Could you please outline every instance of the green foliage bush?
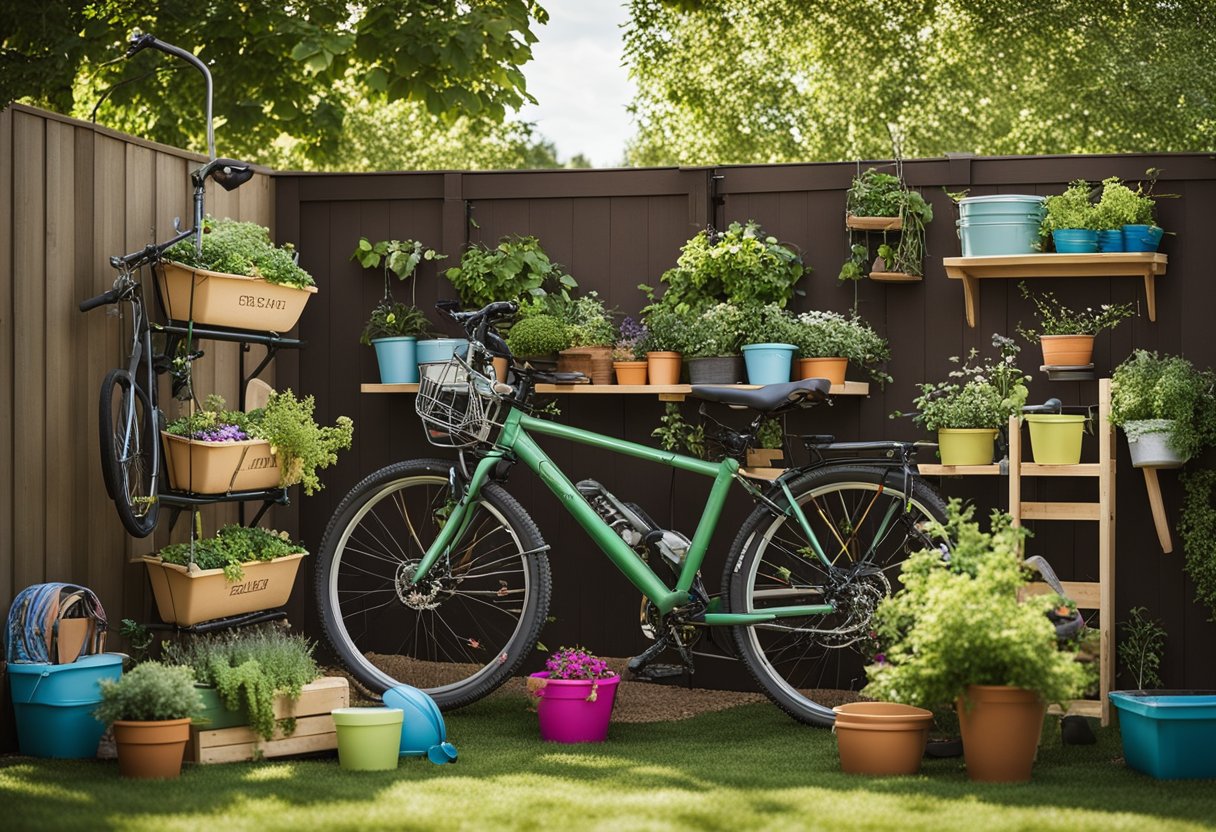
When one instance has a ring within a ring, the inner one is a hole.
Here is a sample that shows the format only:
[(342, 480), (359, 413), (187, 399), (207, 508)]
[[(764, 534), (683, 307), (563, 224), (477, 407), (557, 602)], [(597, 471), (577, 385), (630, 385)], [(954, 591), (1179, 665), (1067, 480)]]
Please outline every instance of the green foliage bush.
[(101, 702), (93, 713), (97, 719), (107, 725), (120, 721), (157, 721), (183, 719), (194, 715), (200, 711), (203, 703), (195, 686), (194, 673), (187, 667), (166, 665), (152, 660), (136, 666), (117, 680), (100, 680)]
[(508, 347), (515, 356), (540, 356), (558, 352), (571, 346), (567, 325), (558, 317), (543, 313), (528, 316), (518, 321), (512, 326), (507, 338)]
[[(969, 361), (948, 375), (953, 378), (966, 379), (961, 384), (956, 382), (928, 383), (919, 386), (923, 394), (914, 400), (917, 410), (912, 419), (930, 432), (945, 428), (987, 428), (1000, 429), (1006, 425), (1009, 416), (1020, 412), (1028, 396), (1027, 382), (1031, 379), (1015, 365), (1020, 348), (1008, 337), (993, 335), (993, 344), (1000, 352), (1000, 358), (977, 363), (978, 353), (974, 348), (969, 355)], [(949, 359), (958, 364), (960, 359), (956, 356)]]
[(1178, 527), (1186, 557), (1185, 568), (1195, 586), (1196, 599), (1206, 605), (1212, 616), (1211, 620), (1216, 621), (1216, 509), (1213, 505), (1213, 491), (1216, 486), (1216, 471), (1206, 469), (1200, 471), (1184, 473), (1181, 477), (1185, 492), (1185, 500)]
[(165, 257), (183, 264), (216, 272), (262, 278), (271, 283), (300, 288), (316, 285), (314, 279), (295, 262), (294, 247), (289, 243), (278, 249), (270, 239), (269, 230), (255, 223), (224, 219), (216, 220), (209, 217), (204, 221), (201, 254), (196, 254), (193, 237), (185, 239), (166, 250)]
[(360, 337), (360, 343), (370, 346), (373, 340), (394, 337), (410, 337), (423, 338), (432, 333), (430, 321), (422, 311), (415, 306), (395, 301), (388, 302), (383, 301), (374, 308)]
[(1112, 380), (1110, 422), (1128, 432), (1129, 437), (1157, 432), (1169, 432), (1171, 446), (1184, 457), (1190, 458), (1216, 442), (1216, 399), (1212, 396), (1216, 385), (1216, 374), (1209, 369), (1198, 370), (1187, 359), (1176, 356), (1160, 356), (1155, 352), (1137, 350), (1116, 368)]
[(286, 531), (271, 531), (258, 527), (245, 527), (234, 523), (220, 528), (214, 537), (167, 545), (157, 553), (165, 562), (187, 567), (192, 561), (201, 569), (223, 569), (227, 581), (234, 582), (241, 580), (244, 575), (242, 564), (253, 562), (265, 562), (289, 555), (307, 552), (302, 546), (292, 542)]
[(1048, 235), (1055, 230), (1071, 229), (1098, 230), (1101, 226), (1097, 209), (1090, 199), (1091, 188), (1086, 180), (1074, 180), (1063, 194), (1048, 196), (1045, 201), (1046, 213), (1041, 223), (1041, 233)]
[(578, 286), (574, 278), (564, 272), (561, 266), (552, 262), (541, 246), (537, 238), (529, 236), (508, 236), (502, 238), (497, 246), (492, 249), (481, 245), (473, 245), (464, 252), (459, 266), (448, 269), (445, 274), (457, 291), (463, 304), (469, 309), (478, 309), (496, 301), (546, 301), (551, 295), (564, 302), (569, 302), (569, 290)]
[(353, 421), (347, 416), (338, 416), (333, 426), (322, 427), (314, 420), (315, 398), (311, 395), (299, 399), (289, 389), (272, 393), (262, 413), (259, 424), (259, 433), (271, 442), (273, 452), (277, 455), (282, 469), (281, 486), (286, 487), (299, 483), (307, 496), (323, 488), (316, 472), (337, 462), (337, 451), (350, 449), (353, 439)]
[(776, 303), (756, 304), (742, 306), (744, 335), (743, 345), (758, 344), (795, 344), (800, 330), (793, 315), (781, 305)]
[(1118, 229), (1125, 225), (1136, 224), (1155, 225), (1154, 217), (1155, 201), (1138, 187), (1136, 191), (1131, 190), (1117, 177), (1109, 177), (1103, 181), (1102, 193), (1097, 206), (1098, 222), (1101, 229)]
[(565, 313), (569, 347), (612, 346), (616, 338), (616, 332), (611, 315), (594, 290), (571, 302), (567, 307)]
[(827, 358), (838, 357), (847, 358), (850, 363), (866, 370), (875, 381), (882, 382), (890, 381), (891, 377), (881, 370), (881, 366), (891, 359), (891, 352), (888, 342), (859, 317), (847, 318), (841, 314), (825, 311), (812, 310), (797, 316), (793, 342), (797, 347), (802, 358)]
[(1159, 672), (1165, 641), (1167, 634), (1160, 621), (1147, 618), (1147, 609), (1142, 606), (1131, 608), (1127, 619), (1120, 625), (1117, 651), (1120, 664), (1130, 678), (1130, 686), (1134, 689), (1158, 689), (1163, 685)]
[(697, 314), (690, 315), (686, 321), (686, 342), (683, 356), (687, 359), (737, 356), (746, 336), (747, 312), (738, 304), (718, 303)]

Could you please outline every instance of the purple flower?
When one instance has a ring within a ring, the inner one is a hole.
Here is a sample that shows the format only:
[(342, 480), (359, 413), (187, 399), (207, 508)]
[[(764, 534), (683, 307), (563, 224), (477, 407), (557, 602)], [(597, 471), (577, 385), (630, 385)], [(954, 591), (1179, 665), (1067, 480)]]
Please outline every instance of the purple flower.
[(231, 442), (248, 440), (249, 436), (240, 427), (230, 424), (224, 424), (213, 428), (196, 431), (189, 436), (193, 440), (209, 442)]

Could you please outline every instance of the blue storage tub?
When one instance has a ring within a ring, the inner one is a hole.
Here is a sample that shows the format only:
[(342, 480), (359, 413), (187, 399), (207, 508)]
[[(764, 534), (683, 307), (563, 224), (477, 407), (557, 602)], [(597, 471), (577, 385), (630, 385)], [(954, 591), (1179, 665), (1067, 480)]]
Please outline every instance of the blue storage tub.
[(99, 681), (106, 679), (117, 680), (122, 674), (122, 656), (118, 654), (87, 655), (70, 664), (12, 663), (7, 664), (17, 724), (19, 748), (23, 754), (38, 757), (65, 758), (95, 758), (104, 726), (91, 715), (101, 700)]
[(1129, 767), (1159, 779), (1199, 779), (1216, 778), (1216, 691), (1156, 690), (1111, 691), (1110, 700), (1118, 710), (1125, 759)]

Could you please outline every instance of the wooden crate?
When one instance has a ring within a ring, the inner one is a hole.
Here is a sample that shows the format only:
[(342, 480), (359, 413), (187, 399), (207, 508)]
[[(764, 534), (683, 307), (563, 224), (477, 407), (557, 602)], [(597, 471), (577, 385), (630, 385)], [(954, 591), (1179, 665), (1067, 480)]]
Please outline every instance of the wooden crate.
[(211, 730), (203, 726), (192, 726), (185, 759), (197, 763), (218, 763), (252, 760), (256, 757), (271, 758), (337, 749), (336, 729), (330, 712), (337, 708), (348, 707), (350, 699), (348, 681), (341, 677), (325, 677), (303, 687), (300, 697), (294, 702), (282, 696), (276, 698), (274, 709), (276, 719), (296, 718), (295, 732), (285, 737), (279, 729), (270, 740), (264, 740), (247, 726)]

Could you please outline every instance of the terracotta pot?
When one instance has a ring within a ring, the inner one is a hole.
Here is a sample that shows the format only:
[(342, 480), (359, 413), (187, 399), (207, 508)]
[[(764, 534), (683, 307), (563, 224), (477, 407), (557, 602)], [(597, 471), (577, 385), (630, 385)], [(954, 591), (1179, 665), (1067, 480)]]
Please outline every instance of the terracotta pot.
[(798, 379), (823, 378), (828, 379), (833, 386), (845, 384), (848, 360), (847, 358), (800, 358), (799, 363), (799, 370)]
[(153, 778), (172, 779), (180, 775), (184, 752), (190, 733), (191, 718), (147, 722), (135, 721), (117, 721), (112, 725), (118, 750), (119, 769), (122, 776), (143, 779)]
[(1040, 336), (1044, 366), (1084, 366), (1093, 362), (1094, 336), (1088, 335), (1063, 335), (1047, 336)]
[(833, 708), (837, 715), (834, 730), (837, 736), (842, 770), (851, 774), (888, 775), (909, 775), (917, 773), (924, 753), (933, 716), (930, 711), (906, 705), (884, 702), (855, 702)]
[(169, 261), (164, 261), (155, 269), (166, 313), (171, 319), (183, 321), (191, 318), (196, 323), (250, 330), (285, 333), (295, 326), (309, 298), (319, 290), (314, 286), (299, 288), (269, 283), (265, 279), (207, 271)]
[(961, 729), (966, 767), (971, 780), (989, 782), (1022, 782), (1029, 781), (1046, 710), (1046, 704), (1037, 692), (1006, 686), (971, 685), (956, 703)]
[(648, 361), (614, 361), (613, 366), (616, 373), (616, 380), (618, 385), (645, 385), (647, 381), (647, 375)]
[(611, 385), (613, 380), (613, 363), (611, 359), (612, 347), (602, 346), (598, 347), (577, 347), (559, 352), (558, 372), (581, 372), (591, 380), (591, 384), (600, 385)]
[(663, 351), (647, 353), (648, 376), (650, 385), (675, 385), (680, 383), (681, 354), (677, 352)]

